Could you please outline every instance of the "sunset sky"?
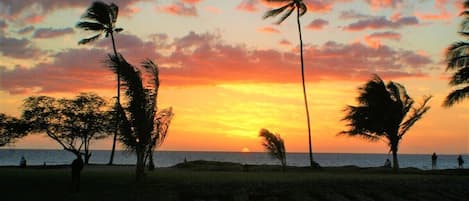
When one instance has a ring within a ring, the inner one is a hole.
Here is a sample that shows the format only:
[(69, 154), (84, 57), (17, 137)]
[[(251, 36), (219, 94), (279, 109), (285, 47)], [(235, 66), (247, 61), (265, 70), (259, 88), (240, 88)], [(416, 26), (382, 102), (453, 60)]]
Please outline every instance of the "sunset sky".
[[(274, 6), (261, 0), (115, 0), (120, 9), (117, 25), (125, 30), (116, 36), (117, 49), (134, 65), (146, 58), (151, 59), (160, 66), (159, 108), (172, 106), (175, 114), (167, 139), (161, 150), (230, 151), (263, 151), (258, 133), (262, 127), (282, 135), (288, 152), (308, 152), (307, 131), (301, 84), (296, 17), (294, 14), (280, 25), (275, 25), (276, 19), (262, 20), (263, 13)], [(469, 153), (469, 99), (449, 109), (441, 106), (445, 97), (452, 89), (447, 83), (450, 72), (445, 72), (444, 51), (450, 43), (464, 39), (456, 34), (461, 20), (462, 0), (306, 0), (308, 12), (301, 18), (303, 33), (307, 87), (312, 123), (313, 152), (345, 152), (388, 153), (386, 142), (372, 143), (362, 139), (336, 135), (347, 127), (343, 121), (345, 105), (356, 105), (357, 89), (376, 73), (386, 81), (393, 80), (406, 86), (408, 93), (419, 103), (424, 95), (433, 95), (431, 109), (405, 136), (400, 146), (400, 153)], [(112, 52), (110, 39), (104, 38), (88, 45), (77, 45), (78, 40), (93, 35), (74, 27), (92, 1), (60, 0), (0, 0), (0, 112), (19, 117), (23, 98), (35, 95), (44, 95), (58, 97), (72, 97), (81, 92), (95, 92), (110, 99), (115, 95), (115, 75), (103, 64), (107, 54)], [(31, 135), (5, 148), (41, 148), (60, 149), (59, 145), (42, 135)], [(111, 149), (111, 138), (93, 143), (93, 149)]]

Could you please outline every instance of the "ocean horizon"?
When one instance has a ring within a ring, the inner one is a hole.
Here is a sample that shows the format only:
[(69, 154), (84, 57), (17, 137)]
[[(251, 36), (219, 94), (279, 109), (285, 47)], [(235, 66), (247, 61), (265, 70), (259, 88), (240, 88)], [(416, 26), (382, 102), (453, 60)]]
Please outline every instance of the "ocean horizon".
[[(233, 152), (211, 151), (157, 151), (154, 155), (154, 160), (157, 167), (170, 167), (187, 160), (187, 161), (200, 160), (230, 162), (245, 164), (260, 165), (264, 164), (271, 165), (279, 164), (278, 160), (274, 159), (266, 152)], [(2, 148), (0, 151), (0, 166), (14, 166), (19, 164), (20, 158), (24, 156), (26, 158), (28, 165), (66, 165), (71, 163), (75, 157), (73, 154), (64, 150), (50, 149), (8, 149)], [(377, 167), (382, 166), (387, 158), (392, 159), (391, 155), (376, 153), (314, 153), (315, 161), (325, 167), (351, 166), (366, 167)], [(398, 154), (400, 168), (412, 167), (426, 170), (431, 169), (431, 158), (430, 154)], [(296, 166), (300, 167), (309, 165), (308, 153), (287, 153), (287, 164), (291, 166)], [(114, 159), (114, 164), (125, 165), (130, 165), (135, 164), (136, 160), (135, 154), (129, 151), (117, 150)], [(450, 169), (457, 168), (456, 154), (441, 154), (438, 158), (437, 169)], [(107, 164), (110, 156), (110, 150), (92, 150), (92, 156), (89, 163), (96, 164)], [(463, 155), (464, 161), (469, 161), (469, 155)]]

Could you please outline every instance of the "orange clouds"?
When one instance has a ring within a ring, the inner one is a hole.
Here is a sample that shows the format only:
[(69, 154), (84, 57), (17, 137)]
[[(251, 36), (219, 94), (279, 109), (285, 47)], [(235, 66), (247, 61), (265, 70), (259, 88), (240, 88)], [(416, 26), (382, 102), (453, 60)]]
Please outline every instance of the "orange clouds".
[(272, 27), (262, 27), (257, 29), (258, 32), (269, 33), (279, 33), (281, 32), (277, 29)]
[(314, 20), (308, 24), (306, 28), (308, 29), (315, 30), (320, 30), (324, 28), (325, 26), (329, 24), (329, 22), (325, 20), (321, 19), (316, 19)]
[[(242, 44), (228, 44), (223, 41), (220, 35), (209, 33), (200, 33), (190, 32), (184, 36), (170, 40), (166, 35), (160, 35), (157, 43), (142, 40), (136, 36), (121, 34), (117, 37), (119, 51), (132, 63), (137, 64), (144, 58), (149, 58), (155, 60), (161, 68), (161, 81), (166, 85), (212, 85), (228, 83), (297, 83), (299, 77), (298, 52), (256, 49), (250, 49)], [(305, 44), (304, 51), (305, 69), (308, 81), (333, 80), (360, 80), (368, 78), (370, 73), (378, 73), (387, 79), (399, 77), (410, 77), (423, 76), (425, 67), (433, 63), (427, 56), (418, 54), (411, 51), (396, 49), (384, 45), (374, 48), (359, 43), (349, 44), (344, 44), (333, 42), (327, 42), (320, 46)], [(95, 44), (97, 48), (91, 50), (87, 49), (72, 49), (53, 55), (54, 61), (50, 63), (44, 63), (26, 68), (16, 68), (12, 70), (2, 69), (0, 90), (5, 90), (11, 93), (22, 93), (33, 90), (40, 92), (46, 92), (81, 91), (95, 88), (102, 89), (113, 86), (114, 78), (112, 74), (104, 65), (109, 46), (109, 41), (103, 40)], [(389, 33), (372, 34), (374, 38), (388, 39), (397, 38), (396, 34)], [(288, 44), (288, 40), (282, 43)]]
[(370, 46), (374, 48), (379, 48), (377, 47), (381, 46), (381, 40), (384, 39), (398, 41), (401, 39), (401, 34), (400, 34), (396, 32), (391, 32), (387, 31), (389, 32), (379, 32), (373, 33), (369, 35), (365, 36), (365, 42)]

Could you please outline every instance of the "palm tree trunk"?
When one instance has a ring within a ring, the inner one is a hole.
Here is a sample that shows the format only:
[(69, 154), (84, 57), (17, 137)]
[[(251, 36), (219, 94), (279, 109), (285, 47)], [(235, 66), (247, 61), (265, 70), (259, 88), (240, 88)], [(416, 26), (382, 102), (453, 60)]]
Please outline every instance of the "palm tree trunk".
[[(136, 181), (141, 181), (143, 179), (144, 175), (145, 161), (144, 163), (145, 157), (145, 149), (141, 148), (137, 148), (136, 153), (137, 151), (137, 156), (136, 173)], [(141, 145), (136, 145), (139, 146)]]
[[(118, 132), (119, 130), (119, 121), (120, 117), (118, 112), (116, 112), (116, 122), (114, 134), (113, 138), (113, 142), (112, 147), (110, 159), (108, 164), (112, 166), (113, 162), (115, 151), (116, 144)], [(120, 77), (119, 66), (117, 69), (117, 104), (120, 105)], [(113, 32), (110, 33), (111, 37), (113, 50), (114, 52), (114, 54), (118, 59), (117, 52), (115, 45), (115, 40), (113, 34)]]
[(394, 172), (398, 172), (399, 168), (398, 158), (397, 155), (398, 149), (398, 145), (397, 143), (393, 143), (393, 145), (391, 145), (391, 149), (393, 160), (393, 170)]
[(305, 106), (307, 121), (308, 132), (309, 152), (310, 166), (314, 168), (314, 163), (312, 151), (311, 131), (310, 119), (308, 103), (306, 89), (305, 78), (304, 67), (303, 48), (302, 34), (301, 30), (300, 17), (300, 11), (298, 7), (296, 8), (297, 12), (297, 20), (299, 36), (300, 46), (300, 51), (301, 69), (302, 83)]

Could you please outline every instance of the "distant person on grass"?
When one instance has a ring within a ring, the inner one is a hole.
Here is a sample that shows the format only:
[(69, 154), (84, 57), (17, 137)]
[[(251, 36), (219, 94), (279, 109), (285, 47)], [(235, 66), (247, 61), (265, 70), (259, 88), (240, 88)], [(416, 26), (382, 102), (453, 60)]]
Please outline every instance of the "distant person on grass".
[(27, 162), (24, 156), (22, 156), (20, 160), (20, 167), (25, 168), (27, 166)]
[(432, 169), (436, 169), (437, 163), (437, 158), (438, 158), (435, 152), (433, 153), (431, 159), (432, 157)]
[(385, 162), (383, 167), (387, 168), (391, 168), (391, 163), (388, 157)]
[(84, 165), (84, 163), (81, 157), (81, 156), (74, 160), (73, 161), (71, 165), (72, 167), (72, 181), (73, 189), (75, 192), (79, 192), (80, 190), (80, 175)]
[(463, 159), (461, 155), (459, 155), (457, 159), (458, 163), (458, 167), (459, 169), (463, 169), (464, 160)]

